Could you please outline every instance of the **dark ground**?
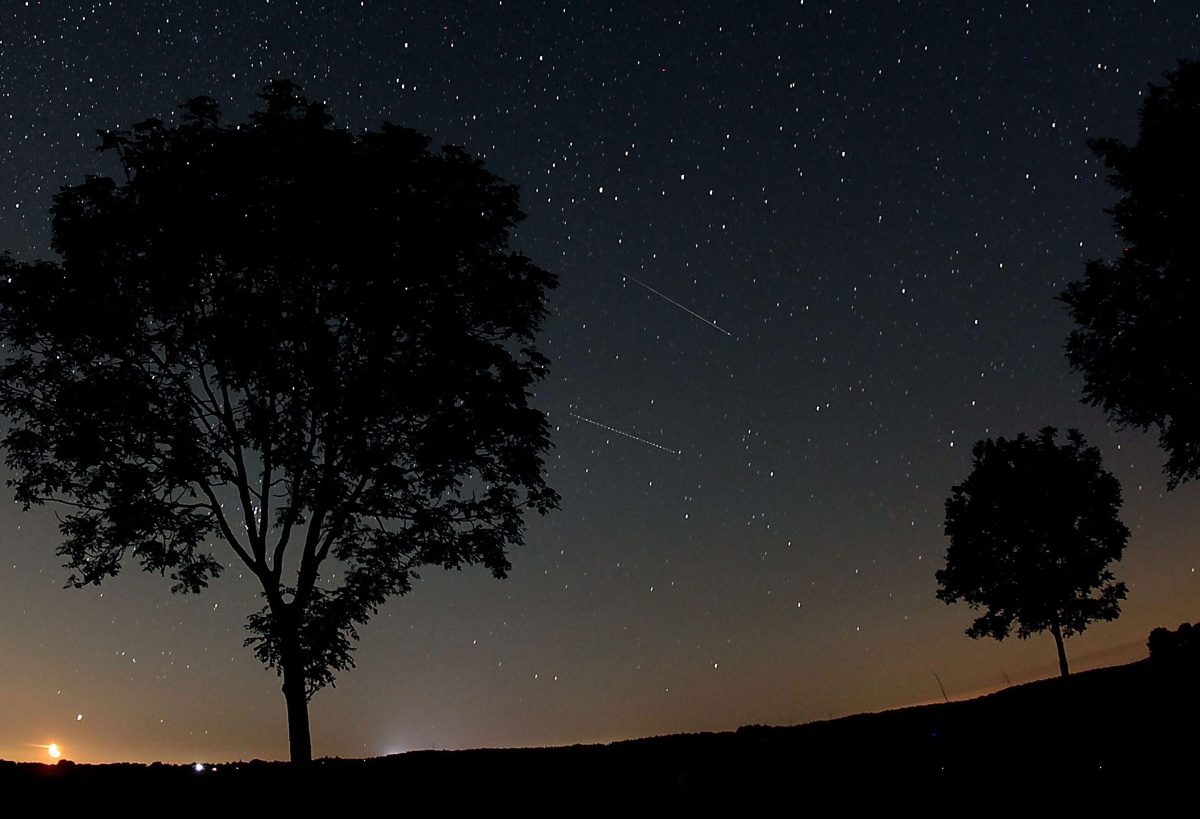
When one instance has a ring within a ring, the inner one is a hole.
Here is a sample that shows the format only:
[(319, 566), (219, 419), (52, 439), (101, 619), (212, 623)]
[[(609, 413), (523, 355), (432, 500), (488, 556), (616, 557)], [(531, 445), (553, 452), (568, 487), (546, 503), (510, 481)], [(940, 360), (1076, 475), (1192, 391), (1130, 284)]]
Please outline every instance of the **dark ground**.
[(923, 706), (788, 727), (747, 726), (727, 733), (665, 736), (600, 745), (508, 750), (421, 751), (367, 760), (323, 759), (301, 772), (284, 763), (230, 763), (200, 774), (187, 766), (0, 763), (0, 791), (26, 805), (57, 809), (72, 804), (111, 805), (135, 814), (203, 810), (327, 812), (329, 806), (378, 814), (458, 815), (511, 806), (528, 815), (798, 815), (840, 808), (853, 815), (867, 807), (908, 806), (942, 815), (1008, 815), (1021, 808), (1073, 807), (1072, 813), (1121, 813), (1118, 805), (1194, 811), (1197, 786), (1197, 662), (1155, 659), (1017, 686), (975, 700)]

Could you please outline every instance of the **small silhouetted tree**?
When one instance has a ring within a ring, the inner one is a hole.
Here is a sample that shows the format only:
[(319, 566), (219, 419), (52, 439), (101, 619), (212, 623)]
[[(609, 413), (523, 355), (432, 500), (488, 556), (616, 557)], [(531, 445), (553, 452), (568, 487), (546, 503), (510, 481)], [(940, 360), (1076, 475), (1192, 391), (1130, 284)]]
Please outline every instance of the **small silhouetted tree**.
[(522, 218), (516, 190), (457, 148), (431, 152), (418, 132), (390, 125), (357, 135), (334, 127), (320, 104), (307, 101), (289, 81), (267, 84), (261, 108), (242, 126), (224, 126), (212, 99), (192, 99), (175, 127), (154, 119), (103, 136), (102, 148), (118, 155), (125, 179), (92, 177), (57, 194), (53, 208), (53, 245), (62, 262), (25, 264), (0, 256), (0, 337), (6, 356), (0, 376), (0, 409), (11, 421), (3, 440), (18, 502), (61, 506), (62, 555), (76, 587), (101, 583), (131, 561), (171, 578), (175, 592), (199, 592), (229, 559), (242, 562), (260, 583), (266, 605), (249, 618), (247, 645), (283, 678), (292, 760), (311, 759), (307, 700), (351, 663), (356, 632), (388, 597), (407, 593), (419, 567), (480, 564), (500, 578), (508, 571), (507, 548), (523, 541), (525, 507), (545, 514), (559, 500), (544, 480), (543, 456), (550, 444), (547, 420), (528, 401), (548, 362), (533, 346), (555, 277), (507, 247), (511, 228)]
[(1156, 662), (1182, 664), (1186, 662), (1194, 664), (1200, 659), (1200, 628), (1190, 623), (1182, 623), (1174, 631), (1164, 628), (1153, 629), (1145, 645), (1150, 651), (1150, 658)]
[(1174, 631), (1163, 628), (1155, 628), (1150, 632), (1147, 643), (1150, 659), (1157, 664), (1189, 665), (1194, 667), (1200, 663), (1200, 626), (1187, 623), (1183, 623)]
[(1139, 141), (1131, 148), (1114, 139), (1093, 140), (1089, 145), (1113, 172), (1108, 180), (1123, 196), (1109, 212), (1126, 247), (1115, 261), (1088, 261), (1083, 281), (1070, 283), (1061, 296), (1078, 326), (1069, 336), (1066, 352), (1073, 369), (1084, 375), (1083, 401), (1103, 408), (1118, 423), (1144, 429), (1157, 426), (1160, 446), (1169, 456), (1165, 467), (1169, 488), (1200, 476), (1200, 357), (1196, 353), (1196, 318), (1200, 313), (1200, 251), (1196, 215), (1200, 210), (1200, 63), (1181, 61), (1176, 71), (1166, 73), (1166, 86), (1151, 85), (1141, 109)]
[(1117, 516), (1122, 502), (1119, 480), (1102, 468), (1099, 450), (1088, 446), (1079, 431), (1069, 430), (1065, 444), (1056, 443), (1057, 430), (1047, 426), (1034, 439), (1022, 434), (1013, 439), (986, 439), (975, 444), (973, 470), (966, 480), (954, 487), (946, 505), (945, 533), (950, 539), (945, 568), (937, 572), (938, 598), (949, 604), (963, 600), (973, 609), (985, 609), (966, 632), (972, 638), (991, 636), (1001, 641), (1015, 628), (1019, 639), (1048, 630), (1055, 637), (1061, 675), (1069, 674), (1063, 639), (1086, 629), (1093, 621), (1116, 619), (1127, 592), (1125, 583), (1115, 582), (1109, 564), (1120, 560), (1130, 533)]

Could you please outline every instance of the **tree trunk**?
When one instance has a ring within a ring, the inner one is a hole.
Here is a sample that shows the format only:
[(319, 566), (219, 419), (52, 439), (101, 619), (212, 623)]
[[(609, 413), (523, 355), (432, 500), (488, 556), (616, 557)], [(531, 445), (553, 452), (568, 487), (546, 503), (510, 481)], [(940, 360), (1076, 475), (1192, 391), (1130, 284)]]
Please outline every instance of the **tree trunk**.
[(282, 689), (286, 702), (288, 722), (290, 758), (293, 764), (302, 765), (312, 762), (312, 755), (304, 658), (299, 639), (298, 627), (294, 622), (295, 613), (289, 605), (280, 626), (284, 633), (281, 642), (281, 663), (283, 675)]
[(1059, 625), (1055, 623), (1051, 625), (1050, 629), (1056, 641), (1061, 677), (1069, 676), (1069, 669), (1064, 646), (1064, 642)]
[(286, 700), (288, 723), (290, 758), (293, 764), (306, 764), (312, 761), (312, 753), (308, 711), (308, 701), (302, 672), (297, 683), (290, 678), (296, 676), (285, 671), (282, 689)]

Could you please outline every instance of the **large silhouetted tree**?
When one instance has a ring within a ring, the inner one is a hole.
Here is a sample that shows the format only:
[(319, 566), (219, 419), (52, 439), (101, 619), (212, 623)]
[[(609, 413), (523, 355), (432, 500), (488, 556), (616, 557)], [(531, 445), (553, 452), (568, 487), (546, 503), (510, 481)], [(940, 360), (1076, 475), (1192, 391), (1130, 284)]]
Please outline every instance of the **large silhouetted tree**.
[(266, 605), (249, 619), (247, 645), (282, 676), (293, 761), (311, 759), (307, 700), (351, 663), (356, 631), (389, 596), (407, 593), (419, 567), (480, 564), (501, 578), (509, 568), (506, 549), (523, 541), (525, 507), (545, 514), (559, 499), (544, 481), (543, 456), (550, 444), (547, 420), (528, 401), (548, 362), (533, 346), (556, 278), (508, 248), (510, 229), (522, 218), (516, 190), (457, 148), (430, 151), (425, 136), (393, 125), (357, 135), (339, 128), (288, 81), (267, 84), (261, 109), (240, 126), (223, 125), (212, 99), (186, 102), (177, 126), (152, 119), (103, 137), (101, 148), (117, 154), (124, 179), (94, 177), (55, 196), (52, 243), (62, 263), (0, 261), (0, 338), (7, 354), (0, 377), (0, 408), (12, 422), (3, 440), (19, 502), (61, 506), (61, 547), (75, 587), (101, 583), (131, 561), (170, 577), (177, 592), (201, 591), (229, 558), (245, 564), (261, 585)]
[(1087, 263), (1084, 280), (1069, 284), (1062, 296), (1078, 326), (1069, 336), (1067, 354), (1073, 369), (1084, 373), (1084, 401), (1101, 407), (1118, 423), (1141, 428), (1158, 427), (1160, 445), (1169, 456), (1165, 467), (1169, 488), (1200, 476), (1200, 357), (1196, 353), (1196, 319), (1200, 312), (1200, 243), (1196, 213), (1200, 213), (1200, 63), (1181, 61), (1176, 71), (1166, 73), (1166, 86), (1151, 85), (1140, 112), (1140, 138), (1132, 148), (1110, 138), (1089, 143), (1113, 172), (1108, 180), (1123, 196), (1111, 211), (1117, 231), (1127, 246), (1115, 261), (1094, 260)]
[(986, 439), (975, 444), (973, 470), (966, 480), (954, 487), (946, 505), (945, 533), (950, 539), (945, 568), (937, 572), (938, 598), (949, 604), (963, 599), (973, 609), (986, 609), (965, 633), (974, 638), (990, 636), (1002, 641), (1016, 624), (1018, 638), (1049, 630), (1056, 640), (1061, 675), (1069, 674), (1063, 639), (1084, 630), (1092, 621), (1116, 619), (1127, 588), (1115, 580), (1108, 564), (1120, 560), (1130, 532), (1117, 516), (1122, 502), (1119, 480), (1102, 468), (1099, 450), (1088, 446), (1080, 432), (1069, 430), (1066, 444), (1056, 444), (1056, 429), (1047, 426), (1034, 439), (1022, 434), (1013, 439)]

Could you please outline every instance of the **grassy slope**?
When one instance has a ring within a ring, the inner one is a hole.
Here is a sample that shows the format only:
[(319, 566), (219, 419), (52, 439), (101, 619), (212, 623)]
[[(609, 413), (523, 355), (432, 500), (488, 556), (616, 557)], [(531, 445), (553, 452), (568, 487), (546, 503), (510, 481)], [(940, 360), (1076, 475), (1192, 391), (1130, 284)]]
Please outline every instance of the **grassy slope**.
[(390, 813), (435, 808), (454, 815), (465, 809), (511, 805), (531, 807), (536, 814), (593, 815), (630, 812), (634, 815), (704, 815), (816, 808), (938, 804), (957, 813), (998, 813), (1000, 806), (1045, 805), (1047, 799), (1108, 808), (1123, 793), (1167, 793), (1193, 783), (1194, 739), (1200, 724), (1195, 695), (1197, 666), (1146, 661), (1022, 685), (973, 700), (916, 707), (789, 727), (747, 726), (735, 732), (657, 737), (610, 744), (561, 748), (420, 752), (369, 760), (323, 760), (300, 776), (281, 763), (241, 763), (200, 775), (183, 766), (52, 766), (0, 763), (0, 786), (5, 793), (41, 794), (56, 801), (145, 803), (282, 810), (382, 798)]

